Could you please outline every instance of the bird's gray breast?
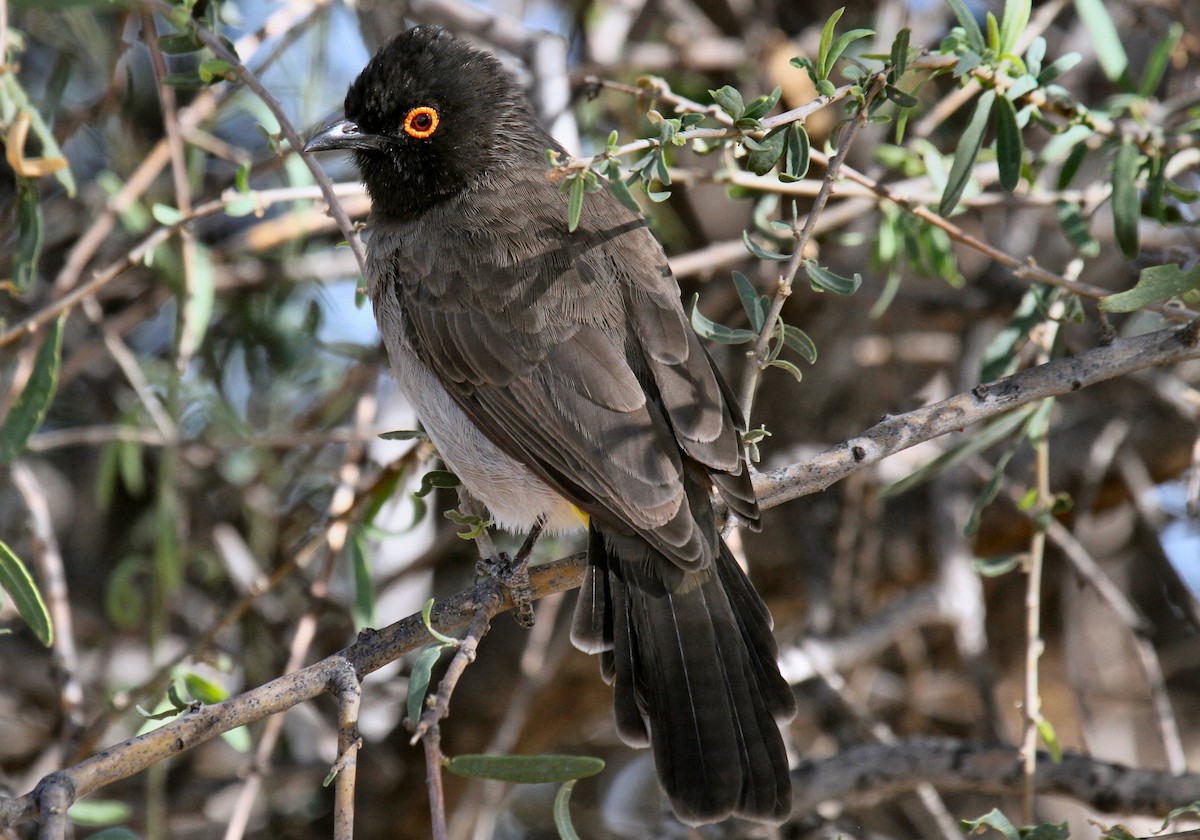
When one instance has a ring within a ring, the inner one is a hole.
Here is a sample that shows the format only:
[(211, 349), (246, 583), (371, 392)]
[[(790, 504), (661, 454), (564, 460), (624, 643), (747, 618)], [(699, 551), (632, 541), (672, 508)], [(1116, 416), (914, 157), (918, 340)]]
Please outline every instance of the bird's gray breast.
[(368, 290), (394, 375), (448, 468), (457, 474), (473, 495), (486, 505), (498, 525), (509, 530), (526, 531), (541, 519), (547, 531), (559, 533), (581, 528), (584, 523), (577, 509), (522, 464), (497, 447), (464, 411), (419, 356), (404, 306), (402, 264), (418, 274), (426, 267), (419, 264), (428, 254), (409, 236), (378, 233), (372, 238), (368, 263)]

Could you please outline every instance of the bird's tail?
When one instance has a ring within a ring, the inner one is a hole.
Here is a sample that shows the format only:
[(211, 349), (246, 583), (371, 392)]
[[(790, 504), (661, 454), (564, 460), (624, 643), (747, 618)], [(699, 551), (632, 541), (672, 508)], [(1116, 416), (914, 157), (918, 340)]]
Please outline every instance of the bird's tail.
[(638, 537), (602, 533), (593, 523), (589, 536), (589, 567), (577, 606), (572, 636), (578, 647), (603, 654), (602, 673), (614, 688), (614, 706), (618, 732), (631, 745), (652, 745), (658, 775), (679, 818), (690, 823), (712, 822), (733, 815), (771, 822), (782, 822), (790, 813), (791, 791), (787, 758), (777, 721), (795, 714), (795, 698), (778, 671), (770, 614), (722, 541), (713, 562), (700, 571), (684, 572)]

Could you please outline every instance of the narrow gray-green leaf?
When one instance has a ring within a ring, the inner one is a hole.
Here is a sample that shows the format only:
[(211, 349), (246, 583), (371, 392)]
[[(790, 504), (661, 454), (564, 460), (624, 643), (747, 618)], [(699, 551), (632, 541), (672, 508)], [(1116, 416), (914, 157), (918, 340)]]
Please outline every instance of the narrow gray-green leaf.
[(1024, 555), (1018, 554), (1008, 554), (999, 556), (983, 558), (977, 558), (972, 562), (977, 573), (984, 577), (999, 577), (1016, 570), (1021, 566)]
[(1013, 53), (1015, 49), (1020, 36), (1028, 24), (1031, 12), (1032, 0), (1006, 0), (999, 35), (1000, 47), (999, 51), (1001, 55)]
[(756, 333), (761, 330), (765, 320), (765, 309), (762, 298), (746, 276), (742, 272), (732, 271), (732, 277), (741, 302), (752, 328)]
[(769, 250), (755, 242), (751, 239), (747, 231), (743, 231), (743, 240), (745, 247), (749, 250), (751, 254), (760, 259), (775, 261), (786, 261), (790, 259), (790, 254), (783, 254)]
[(726, 85), (718, 89), (709, 91), (715, 103), (719, 105), (733, 120), (741, 119), (745, 111), (744, 99), (739, 91), (731, 86)]
[(1139, 250), (1139, 236), (1138, 225), (1141, 211), (1140, 202), (1136, 181), (1141, 157), (1139, 148), (1131, 142), (1125, 142), (1118, 151), (1113, 165), (1112, 176), (1112, 194), (1111, 198), (1115, 237), (1118, 245), (1125, 256), (1132, 258), (1136, 256)]
[(943, 216), (949, 215), (957, 205), (970, 179), (996, 97), (994, 90), (986, 90), (979, 98), (971, 118), (959, 141), (948, 178), (946, 188), (943, 193), (938, 212)]
[(810, 163), (810, 138), (803, 124), (797, 122), (791, 125), (788, 132), (786, 175), (796, 179), (802, 179), (807, 173)]
[(1167, 33), (1156, 45), (1147, 63), (1139, 90), (1140, 95), (1145, 98), (1153, 96), (1161, 81), (1173, 53), (1184, 33), (1183, 25), (1175, 21), (1168, 29)]
[(782, 359), (774, 359), (768, 363), (768, 367), (777, 367), (787, 372), (798, 382), (803, 382), (803, 375), (801, 370), (796, 365), (789, 361)]
[(731, 328), (710, 320), (701, 313), (698, 307), (699, 294), (693, 295), (691, 321), (693, 329), (701, 338), (721, 344), (734, 345), (747, 343), (757, 338), (757, 333), (749, 330)]
[(1061, 763), (1063, 759), (1063, 753), (1061, 745), (1055, 730), (1053, 726), (1049, 720), (1043, 717), (1038, 720), (1037, 725), (1038, 734), (1050, 753), (1052, 761), (1057, 764)]
[(580, 222), (586, 185), (583, 177), (572, 177), (570, 181), (568, 211), (568, 232), (575, 232)]
[(576, 781), (574, 778), (561, 785), (555, 797), (553, 808), (554, 821), (561, 840), (580, 840), (579, 836), (574, 827), (571, 818), (569, 806), (570, 796)]
[(1000, 185), (1007, 192), (1012, 192), (1019, 184), (1024, 151), (1022, 136), (1018, 125), (1016, 111), (1011, 100), (1004, 96), (996, 98), (994, 113), (995, 118), (997, 158)]
[(36, 276), (44, 242), (44, 222), (39, 200), (40, 196), (35, 180), (24, 178), (17, 178), (17, 213), (18, 235), (14, 254), (13, 277), (17, 292), (25, 292), (30, 288)]
[(817, 361), (817, 349), (815, 344), (809, 336), (802, 330), (792, 325), (784, 324), (782, 327), (784, 344), (800, 355), (806, 361), (812, 365)]
[(0, 588), (7, 592), (22, 617), (42, 644), (49, 648), (52, 644), (54, 637), (53, 626), (47, 609), (39, 591), (27, 568), (5, 542), (0, 541)]
[(861, 286), (862, 278), (857, 272), (850, 278), (843, 277), (811, 260), (805, 260), (804, 265), (805, 271), (815, 289), (828, 291), (836, 294), (845, 296), (853, 294)]
[(1059, 221), (1064, 233), (1081, 256), (1092, 258), (1098, 255), (1100, 251), (1100, 244), (1092, 235), (1078, 205), (1073, 203), (1059, 200), (1056, 204), (1056, 210)]
[(414, 723), (419, 720), (423, 710), (424, 700), (431, 680), (432, 670), (442, 653), (444, 646), (437, 643), (431, 643), (422, 650), (415, 662), (409, 678), (407, 700), (406, 706), (408, 719)]
[(366, 539), (360, 528), (356, 530), (350, 541), (350, 549), (355, 585), (354, 600), (352, 612), (355, 623), (359, 629), (374, 626), (374, 614), (376, 594), (373, 576), (366, 544)]
[(771, 131), (763, 140), (756, 142), (759, 148), (750, 152), (747, 156), (747, 168), (756, 175), (762, 176), (771, 171), (784, 152), (787, 142), (786, 126), (781, 126)]
[(1070, 151), (1059, 173), (1057, 184), (1057, 189), (1061, 191), (1067, 189), (1085, 158), (1088, 151), (1087, 143), (1081, 140)]
[(971, 455), (984, 450), (1015, 433), (1037, 409), (1040, 404), (1026, 406), (998, 418), (970, 437), (947, 450), (929, 462), (903, 478), (878, 490), (879, 498), (885, 498), (896, 495), (917, 486), (930, 478), (959, 463)]
[(1128, 58), (1123, 46), (1122, 39), (1105, 6), (1104, 0), (1075, 0), (1076, 11), (1091, 37), (1091, 47), (1103, 71), (1110, 81), (1119, 82), (1128, 69)]
[(982, 52), (987, 46), (983, 35), (973, 14), (962, 0), (945, 0), (954, 13), (967, 38), (969, 46), (977, 52)]
[(24, 451), (30, 438), (41, 424), (55, 394), (60, 364), (63, 324), (66, 317), (65, 312), (54, 323), (38, 351), (30, 377), (24, 389), (12, 407), (0, 430), (0, 463), (9, 464)]
[(521, 784), (560, 783), (596, 775), (604, 769), (605, 764), (601, 759), (589, 756), (559, 755), (506, 755), (469, 754), (451, 757), (445, 764), (446, 769), (458, 775), (498, 780)]
[(842, 7), (833, 12), (824, 25), (819, 41), (817, 69), (817, 76), (819, 80), (826, 80), (832, 65), (828, 60), (829, 50), (833, 40), (836, 25), (846, 9)]
[(857, 28), (844, 33), (837, 38), (834, 42), (827, 57), (827, 62), (828, 70), (831, 72), (835, 63), (842, 55), (850, 44), (857, 40), (868, 38), (874, 35), (874, 30), (862, 28)]
[(1104, 297), (1101, 301), (1100, 308), (1107, 312), (1132, 312), (1153, 304), (1184, 294), (1200, 287), (1200, 264), (1194, 266), (1186, 272), (1176, 264), (1166, 264), (1142, 269), (1135, 287), (1126, 291)]
[(965, 833), (974, 834), (982, 831), (986, 828), (991, 828), (999, 832), (1008, 840), (1021, 840), (1020, 833), (1007, 817), (997, 809), (993, 810), (976, 820), (960, 820), (960, 829)]

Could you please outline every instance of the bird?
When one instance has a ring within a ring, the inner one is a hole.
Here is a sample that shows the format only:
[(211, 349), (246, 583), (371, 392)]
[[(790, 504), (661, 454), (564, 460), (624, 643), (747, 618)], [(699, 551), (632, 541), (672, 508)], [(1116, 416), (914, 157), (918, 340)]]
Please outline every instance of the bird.
[(643, 217), (622, 205), (607, 188), (587, 195), (576, 229), (569, 227), (566, 198), (548, 173), (547, 152), (567, 154), (541, 125), (522, 90), (493, 55), (436, 26), (419, 25), (395, 36), (379, 49), (347, 90), (343, 116), (312, 135), (304, 151), (349, 151), (371, 200), (365, 281), (394, 374), (442, 459), (501, 527), (514, 531), (587, 532), (588, 561), (570, 632), (576, 647), (601, 655), (601, 676), (612, 685), (616, 728), (626, 743), (651, 747), (658, 777), (678, 819), (694, 826), (735, 816), (780, 824), (790, 813), (791, 783), (780, 723), (795, 714), (795, 696), (779, 671), (770, 613), (720, 535), (713, 491), (746, 525), (758, 528), (759, 514), (741, 435), (746, 427), (736, 399), (689, 323), (665, 254)]

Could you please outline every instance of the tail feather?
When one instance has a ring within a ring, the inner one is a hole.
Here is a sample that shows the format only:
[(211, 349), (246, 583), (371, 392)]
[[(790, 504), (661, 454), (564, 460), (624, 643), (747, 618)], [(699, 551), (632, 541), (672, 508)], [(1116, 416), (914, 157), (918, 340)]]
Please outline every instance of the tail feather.
[(588, 576), (576, 613), (573, 637), (585, 649), (603, 651), (602, 671), (614, 687), (614, 706), (618, 730), (625, 740), (640, 745), (651, 743), (659, 776), (678, 816), (689, 823), (711, 822), (735, 814), (759, 820), (782, 821), (790, 811), (791, 791), (787, 759), (775, 717), (794, 713), (794, 697), (778, 672), (768, 612), (723, 544), (712, 563), (699, 572), (680, 572), (640, 539), (601, 533), (592, 527)]

